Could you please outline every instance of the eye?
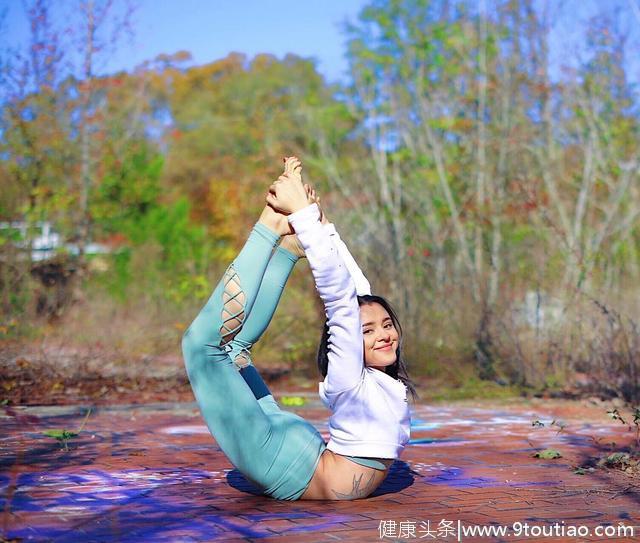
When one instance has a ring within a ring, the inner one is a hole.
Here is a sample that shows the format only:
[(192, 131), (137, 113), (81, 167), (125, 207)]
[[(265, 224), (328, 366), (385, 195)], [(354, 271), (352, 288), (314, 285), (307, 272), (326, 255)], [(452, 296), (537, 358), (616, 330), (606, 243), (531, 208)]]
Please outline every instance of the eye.
[(367, 334), (373, 331), (370, 329), (363, 331), (363, 334)]
[(389, 322), (385, 324), (384, 328), (386, 329), (393, 328), (393, 324), (390, 322)]

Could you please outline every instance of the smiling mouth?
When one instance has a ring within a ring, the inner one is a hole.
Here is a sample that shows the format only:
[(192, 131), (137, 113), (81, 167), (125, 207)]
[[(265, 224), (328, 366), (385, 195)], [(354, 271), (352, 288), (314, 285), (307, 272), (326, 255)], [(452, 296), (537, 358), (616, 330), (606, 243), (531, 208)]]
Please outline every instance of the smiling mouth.
[(391, 343), (384, 346), (373, 349), (376, 350), (387, 350), (393, 347), (393, 343)]

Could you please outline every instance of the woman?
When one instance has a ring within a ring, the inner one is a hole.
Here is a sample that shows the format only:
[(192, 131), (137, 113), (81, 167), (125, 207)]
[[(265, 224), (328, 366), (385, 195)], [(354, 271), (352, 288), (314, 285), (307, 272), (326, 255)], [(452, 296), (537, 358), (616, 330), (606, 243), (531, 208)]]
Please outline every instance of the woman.
[[(384, 479), (388, 468), (399, 455), (409, 438), (409, 416), (405, 384), (386, 372), (393, 367), (398, 375), (401, 335), (395, 315), (376, 299), (363, 298), (364, 335), (360, 322), (361, 316), (355, 284), (346, 263), (355, 271), (355, 263), (331, 226), (322, 224), (318, 204), (309, 202), (309, 195), (300, 178), (300, 163), (294, 158), (287, 160), (284, 173), (270, 188), (265, 208), (242, 250), (227, 270), (209, 300), (184, 335), (183, 350), (187, 371), (195, 396), (208, 426), (220, 447), (234, 465), (269, 496), (279, 499), (354, 499), (369, 496)], [(321, 397), (333, 411), (330, 421), (331, 438), (328, 446), (314, 427), (297, 415), (281, 410), (251, 362), (250, 349), (269, 323), (292, 268), (301, 253), (305, 251), (328, 316), (324, 351), (327, 359), (325, 380), (321, 385)]]

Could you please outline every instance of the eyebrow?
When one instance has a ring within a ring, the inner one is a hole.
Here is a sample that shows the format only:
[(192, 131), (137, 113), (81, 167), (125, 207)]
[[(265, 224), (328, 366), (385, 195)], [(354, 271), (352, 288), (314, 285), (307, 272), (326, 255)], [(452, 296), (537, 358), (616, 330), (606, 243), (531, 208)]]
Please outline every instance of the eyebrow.
[[(372, 322), (367, 322), (362, 325), (364, 327), (366, 326), (370, 326), (376, 323)], [(383, 324), (387, 321), (391, 321), (393, 320), (389, 317), (385, 317), (382, 322)]]

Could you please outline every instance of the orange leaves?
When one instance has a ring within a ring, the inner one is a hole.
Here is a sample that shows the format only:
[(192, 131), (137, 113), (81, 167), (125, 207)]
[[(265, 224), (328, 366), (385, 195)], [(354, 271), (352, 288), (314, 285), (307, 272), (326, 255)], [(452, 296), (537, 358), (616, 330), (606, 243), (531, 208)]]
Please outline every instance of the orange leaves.
[[(413, 247), (408, 247), (406, 253), (408, 257), (415, 257), (417, 253), (416, 249)], [(423, 258), (427, 258), (431, 256), (431, 252), (429, 248), (424, 248), (421, 250), (421, 254)]]
[(224, 239), (228, 241), (236, 241), (240, 230), (244, 236), (244, 229), (239, 227), (244, 221), (242, 215), (244, 195), (241, 187), (232, 181), (218, 178), (210, 180), (208, 193), (206, 197), (207, 210), (210, 214), (209, 221), (208, 220), (210, 231), (215, 234), (216, 239)]

